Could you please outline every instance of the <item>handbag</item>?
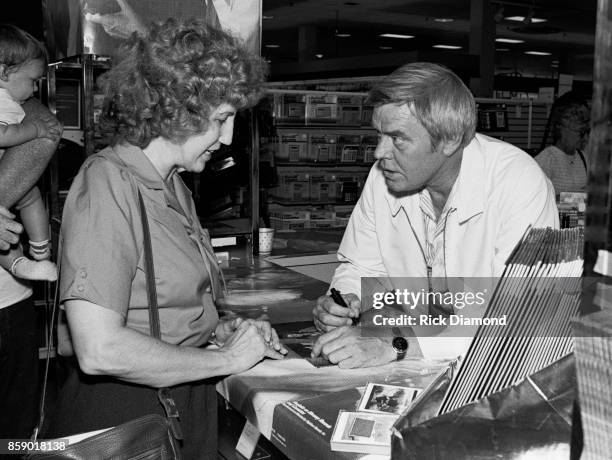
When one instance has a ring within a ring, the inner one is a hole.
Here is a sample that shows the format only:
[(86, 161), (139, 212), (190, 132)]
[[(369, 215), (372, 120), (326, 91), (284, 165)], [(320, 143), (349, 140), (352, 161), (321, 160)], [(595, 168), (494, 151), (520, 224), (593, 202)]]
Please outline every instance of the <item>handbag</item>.
[[(183, 438), (179, 421), (179, 412), (168, 388), (159, 388), (158, 398), (166, 413), (166, 417), (156, 414), (146, 415), (119, 425), (75, 443), (67, 445), (62, 450), (30, 452), (26, 457), (32, 459), (71, 459), (96, 460), (161, 459), (181, 459), (179, 443)], [(150, 234), (146, 211), (140, 190), (138, 190), (138, 196), (143, 232), (146, 283), (149, 306), (150, 334), (157, 339), (161, 337)], [(48, 377), (51, 337), (49, 337), (44, 381), (39, 412), (39, 421), (31, 439), (36, 440), (44, 421), (44, 404)], [(51, 325), (53, 323), (58, 303), (59, 281), (56, 285), (55, 298), (51, 318)]]

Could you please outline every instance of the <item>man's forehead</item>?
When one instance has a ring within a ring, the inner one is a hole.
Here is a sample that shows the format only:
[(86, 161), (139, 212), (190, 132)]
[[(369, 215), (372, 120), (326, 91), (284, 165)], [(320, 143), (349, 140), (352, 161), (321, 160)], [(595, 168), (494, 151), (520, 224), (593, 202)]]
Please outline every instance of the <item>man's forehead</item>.
[(417, 119), (408, 104), (404, 103), (405, 104), (386, 104), (375, 108), (373, 114), (373, 121), (375, 125), (387, 129), (399, 128), (408, 124), (418, 123)]

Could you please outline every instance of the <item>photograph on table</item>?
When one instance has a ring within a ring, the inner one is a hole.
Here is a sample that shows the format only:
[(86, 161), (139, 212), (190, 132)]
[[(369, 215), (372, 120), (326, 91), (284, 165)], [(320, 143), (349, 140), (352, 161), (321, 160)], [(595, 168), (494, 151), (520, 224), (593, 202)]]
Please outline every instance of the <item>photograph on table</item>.
[(375, 383), (368, 383), (358, 406), (358, 411), (381, 413), (402, 414), (416, 397), (422, 389), (407, 387)]
[(391, 429), (398, 417), (392, 414), (378, 414), (359, 412), (340, 411), (336, 423), (330, 444), (333, 451), (357, 452), (384, 455), (390, 455)]

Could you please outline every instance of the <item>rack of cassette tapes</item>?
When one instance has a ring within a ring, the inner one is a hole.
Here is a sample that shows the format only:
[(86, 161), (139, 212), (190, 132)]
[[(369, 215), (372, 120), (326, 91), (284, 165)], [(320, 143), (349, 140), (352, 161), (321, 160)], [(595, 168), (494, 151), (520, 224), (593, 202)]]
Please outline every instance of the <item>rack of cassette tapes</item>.
[(271, 225), (278, 229), (303, 229), (344, 228), (362, 189), (370, 169), (374, 162), (374, 152), (377, 141), (376, 132), (371, 126), (372, 108), (364, 104), (366, 94), (341, 92), (288, 90), (269, 90), (269, 98), (274, 128), (271, 136), (261, 140), (262, 150), (267, 151), (273, 159), (278, 179), (276, 185), (269, 193), (268, 204)]

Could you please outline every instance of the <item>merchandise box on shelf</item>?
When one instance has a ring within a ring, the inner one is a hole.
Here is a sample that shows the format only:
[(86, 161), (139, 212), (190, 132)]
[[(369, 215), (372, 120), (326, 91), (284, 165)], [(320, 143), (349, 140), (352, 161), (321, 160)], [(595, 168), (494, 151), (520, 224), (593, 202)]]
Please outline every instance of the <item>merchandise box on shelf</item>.
[(325, 94), (321, 95), (306, 95), (306, 123), (309, 124), (336, 124), (338, 120), (338, 111), (337, 96), (330, 94)]
[(309, 162), (336, 162), (336, 154), (337, 134), (331, 134), (325, 131), (316, 132), (313, 132), (308, 135), (308, 153), (307, 157)]

